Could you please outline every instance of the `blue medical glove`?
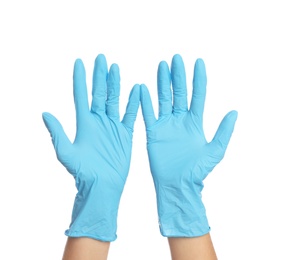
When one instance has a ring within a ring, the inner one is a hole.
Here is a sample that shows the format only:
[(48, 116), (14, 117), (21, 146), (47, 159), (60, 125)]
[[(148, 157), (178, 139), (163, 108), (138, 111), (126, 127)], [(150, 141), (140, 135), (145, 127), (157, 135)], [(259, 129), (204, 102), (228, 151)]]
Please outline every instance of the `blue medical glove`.
[(85, 70), (82, 61), (78, 59), (75, 63), (73, 79), (74, 83), (74, 100), (76, 111), (77, 130), (75, 139), (73, 143), (68, 138), (59, 122), (55, 117), (48, 113), (43, 113), (43, 119), (45, 124), (51, 135), (57, 158), (74, 178), (76, 186), (78, 191), (75, 200), (72, 215), (72, 220), (68, 230), (64, 233), (71, 237), (88, 237), (104, 241), (114, 241), (116, 237), (118, 208), (123, 189), (128, 175), (131, 155), (133, 128), (139, 106), (140, 98), (140, 85), (135, 85), (132, 89), (124, 117), (121, 122), (119, 116), (119, 105), (120, 83), (119, 69), (117, 65), (113, 63), (108, 73), (107, 63), (105, 57), (101, 54), (96, 57), (93, 76), (92, 101), (91, 108), (89, 109), (85, 74)]
[(203, 181), (224, 156), (228, 144), (233, 131), (237, 115), (236, 111), (229, 112), (223, 119), (212, 141), (207, 143), (203, 129), (203, 114), (206, 90), (206, 75), (204, 63), (200, 58), (196, 61), (194, 69), (193, 92), (190, 106), (188, 111), (186, 80), (184, 64), (180, 55), (175, 55), (172, 60), (171, 73), (166, 62), (160, 62), (158, 69), (158, 84), (159, 116), (156, 120), (148, 90), (145, 85), (141, 85), (141, 101), (142, 111), (146, 127), (147, 141), (147, 148), (152, 176), (154, 181), (157, 199), (159, 222), (161, 234), (166, 237), (192, 237), (204, 235), (210, 230), (204, 205), (201, 198), (201, 192), (203, 188)]

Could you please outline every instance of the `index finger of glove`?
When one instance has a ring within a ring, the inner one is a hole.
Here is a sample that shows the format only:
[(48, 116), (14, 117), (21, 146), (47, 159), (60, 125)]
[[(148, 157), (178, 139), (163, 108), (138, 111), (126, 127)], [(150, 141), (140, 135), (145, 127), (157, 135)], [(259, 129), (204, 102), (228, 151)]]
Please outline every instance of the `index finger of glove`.
[(152, 125), (157, 121), (155, 117), (151, 99), (150, 94), (146, 86), (147, 85), (141, 84), (140, 89), (140, 96), (142, 112), (146, 128), (150, 127)]
[(127, 105), (125, 114), (121, 123), (122, 123), (133, 131), (134, 127), (134, 122), (135, 122), (139, 106), (140, 100), (140, 87), (137, 83), (136, 85), (134, 85), (130, 93), (128, 103)]
[(107, 95), (106, 108), (106, 112), (109, 117), (118, 119), (119, 121), (119, 105), (120, 85), (120, 79), (119, 68), (117, 64), (113, 64), (110, 68), (107, 81)]

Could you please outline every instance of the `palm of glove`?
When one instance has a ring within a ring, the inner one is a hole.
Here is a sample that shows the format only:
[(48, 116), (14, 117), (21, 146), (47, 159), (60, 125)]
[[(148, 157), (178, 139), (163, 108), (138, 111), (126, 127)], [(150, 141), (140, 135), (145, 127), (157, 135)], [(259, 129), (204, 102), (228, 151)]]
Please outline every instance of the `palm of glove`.
[(103, 180), (108, 183), (112, 183), (116, 185), (116, 187), (123, 187), (128, 173), (131, 155), (132, 139), (132, 131), (126, 128), (123, 124), (118, 121), (110, 119), (107, 115), (100, 115), (89, 112), (81, 126), (78, 126), (78, 132), (74, 143), (69, 149), (63, 148), (62, 150), (56, 149), (58, 158), (60, 161), (74, 177), (86, 180), (99, 178), (99, 182)]
[(199, 185), (201, 182), (222, 158), (223, 154), (223, 150), (213, 149), (207, 142), (204, 135), (202, 127), (197, 124), (197, 118), (191, 113), (187, 112), (180, 116), (172, 115), (162, 119), (151, 127), (147, 128), (147, 147), (150, 163), (151, 171), (154, 178), (159, 183), (172, 185), (173, 182), (178, 183), (183, 181), (188, 182), (192, 182)]

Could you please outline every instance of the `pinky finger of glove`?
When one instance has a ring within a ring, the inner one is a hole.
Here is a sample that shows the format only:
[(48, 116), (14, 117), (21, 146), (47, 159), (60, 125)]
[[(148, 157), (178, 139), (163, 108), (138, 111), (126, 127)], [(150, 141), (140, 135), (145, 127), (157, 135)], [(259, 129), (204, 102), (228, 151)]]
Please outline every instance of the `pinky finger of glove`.
[(213, 139), (210, 144), (213, 150), (219, 152), (219, 154), (223, 157), (228, 145), (234, 129), (238, 114), (237, 111), (233, 110), (226, 114), (222, 121), (221, 122), (215, 135)]
[(51, 114), (46, 112), (42, 113), (42, 117), (46, 127), (48, 130), (51, 136), (52, 140), (57, 156), (59, 160), (63, 159), (64, 154), (68, 154), (71, 151), (72, 145), (69, 139), (65, 133), (62, 126), (58, 120)]

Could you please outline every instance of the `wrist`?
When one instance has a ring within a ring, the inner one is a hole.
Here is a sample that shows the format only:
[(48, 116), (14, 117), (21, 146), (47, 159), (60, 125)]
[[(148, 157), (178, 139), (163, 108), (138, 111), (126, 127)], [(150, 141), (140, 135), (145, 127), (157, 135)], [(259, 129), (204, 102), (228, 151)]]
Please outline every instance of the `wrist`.
[(206, 215), (206, 211), (203, 203), (201, 198), (201, 194), (199, 191), (199, 187), (192, 187), (188, 185), (178, 185), (175, 183), (168, 186), (162, 185), (155, 183), (157, 197), (157, 201), (159, 221), (159, 225), (161, 234), (166, 237), (194, 237), (203, 235), (209, 232), (210, 229)]
[(77, 182), (78, 191), (76, 195), (72, 213), (72, 219), (68, 230), (65, 231), (65, 234), (70, 237), (87, 237), (103, 241), (114, 241), (117, 237), (116, 233), (117, 229), (117, 217), (120, 200), (123, 189), (123, 185), (117, 185), (117, 180), (113, 183), (109, 181), (105, 182), (105, 177), (99, 179), (100, 175), (94, 179), (90, 179)]

